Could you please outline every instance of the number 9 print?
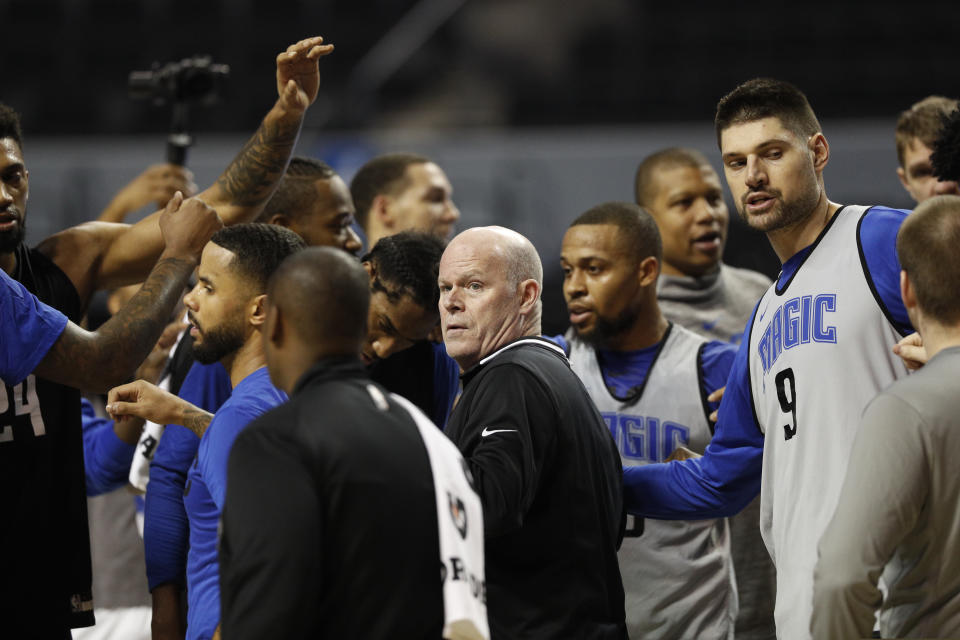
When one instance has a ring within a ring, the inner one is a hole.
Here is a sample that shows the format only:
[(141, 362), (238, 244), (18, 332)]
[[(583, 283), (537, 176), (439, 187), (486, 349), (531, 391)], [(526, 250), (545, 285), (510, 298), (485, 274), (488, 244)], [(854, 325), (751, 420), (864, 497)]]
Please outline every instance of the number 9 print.
[[(796, 435), (797, 429), (796, 404), (796, 386), (794, 374), (792, 368), (788, 368), (781, 371), (776, 375), (775, 380), (779, 402), (782, 410), (785, 414), (790, 413), (792, 417), (792, 428), (790, 424), (784, 425), (785, 440), (789, 440)], [(787, 392), (787, 382), (789, 382), (789, 396)]]

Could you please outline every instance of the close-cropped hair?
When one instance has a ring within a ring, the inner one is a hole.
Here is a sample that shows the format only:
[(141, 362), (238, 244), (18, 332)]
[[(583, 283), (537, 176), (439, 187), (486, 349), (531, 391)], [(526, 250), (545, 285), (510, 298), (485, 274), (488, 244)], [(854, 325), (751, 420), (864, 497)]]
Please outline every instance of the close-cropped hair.
[(313, 203), (317, 197), (315, 183), (320, 180), (328, 180), (337, 175), (331, 167), (322, 161), (311, 158), (298, 156), (291, 159), (287, 169), (276, 190), (256, 221), (261, 222), (267, 222), (275, 215), (280, 214), (296, 219), (310, 210)]
[(383, 291), (389, 299), (396, 301), (403, 296), (408, 296), (419, 306), (428, 310), (436, 310), (439, 302), (439, 289), (437, 285), (440, 259), (445, 247), (445, 243), (433, 235), (421, 232), (407, 231), (381, 238), (369, 253), (362, 258), (362, 262), (370, 262), (377, 273), (372, 289)]
[(916, 139), (929, 148), (933, 148), (939, 133), (948, 115), (958, 107), (958, 100), (934, 95), (923, 99), (901, 113), (898, 119), (895, 131), (896, 150), (899, 164), (903, 167), (906, 150)]
[(378, 195), (398, 193), (406, 187), (408, 181), (406, 173), (407, 169), (410, 165), (423, 164), (431, 162), (427, 157), (410, 153), (392, 153), (378, 156), (369, 161), (360, 168), (352, 180), (350, 186), (351, 195), (355, 206), (357, 219), (361, 226), (366, 227), (368, 220), (368, 216), (374, 200)]
[(0, 139), (10, 138), (14, 140), (22, 150), (22, 133), (19, 115), (14, 109), (5, 104), (0, 103)]
[(766, 118), (777, 117), (783, 125), (803, 141), (821, 131), (821, 126), (805, 95), (796, 87), (790, 83), (769, 78), (755, 78), (740, 85), (724, 96), (718, 102), (715, 120), (715, 128), (718, 146), (720, 145), (722, 132), (731, 126), (752, 122)]
[(687, 148), (672, 147), (657, 151), (643, 159), (637, 169), (635, 177), (635, 198), (638, 205), (642, 207), (649, 207), (658, 190), (654, 174), (659, 170), (665, 170), (680, 167), (698, 168), (710, 165), (706, 157), (699, 151)]
[(902, 225), (897, 238), (897, 252), (902, 268), (907, 274), (916, 294), (918, 304), (924, 315), (946, 325), (960, 323), (960, 252), (956, 251), (960, 243), (960, 196), (944, 195), (931, 198), (920, 204)]
[(662, 261), (662, 243), (658, 227), (650, 214), (636, 204), (624, 202), (608, 202), (596, 206), (583, 213), (572, 222), (570, 227), (581, 225), (616, 225), (620, 231), (618, 235), (627, 253), (638, 263), (648, 257), (655, 257), (658, 261)]
[(264, 294), (271, 275), (287, 257), (305, 248), (306, 244), (297, 234), (283, 227), (259, 223), (249, 223), (230, 226), (219, 230), (212, 237), (210, 241), (234, 254), (231, 265), (248, 283), (253, 291)]

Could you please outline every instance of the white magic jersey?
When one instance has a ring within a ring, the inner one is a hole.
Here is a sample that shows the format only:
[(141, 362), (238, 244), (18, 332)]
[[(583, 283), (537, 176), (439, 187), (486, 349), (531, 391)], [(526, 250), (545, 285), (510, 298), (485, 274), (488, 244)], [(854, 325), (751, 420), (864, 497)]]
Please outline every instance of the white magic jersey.
[(817, 545), (837, 505), (859, 419), (867, 403), (894, 380), (906, 374), (905, 366), (890, 350), (900, 337), (883, 313), (866, 277), (857, 239), (858, 224), (867, 207), (847, 206), (837, 213), (791, 279), (771, 287), (762, 298), (755, 313), (749, 340), (749, 372), (754, 410), (765, 437), (761, 489), (761, 533), (777, 569), (776, 625), (778, 637), (792, 640), (810, 638), (813, 573), (817, 558)]
[[(732, 639), (738, 607), (727, 520), (723, 519), (692, 521), (674, 521), (645, 519), (642, 531), (629, 525), (618, 555), (624, 589), (627, 624), (630, 637), (649, 639)], [(614, 436), (624, 467), (661, 462), (679, 445), (702, 452), (713, 436), (705, 412), (699, 379), (698, 353), (705, 340), (675, 323), (670, 329), (647, 375), (645, 383), (626, 400), (615, 398), (606, 387), (594, 349), (568, 334), (571, 366), (580, 378)]]

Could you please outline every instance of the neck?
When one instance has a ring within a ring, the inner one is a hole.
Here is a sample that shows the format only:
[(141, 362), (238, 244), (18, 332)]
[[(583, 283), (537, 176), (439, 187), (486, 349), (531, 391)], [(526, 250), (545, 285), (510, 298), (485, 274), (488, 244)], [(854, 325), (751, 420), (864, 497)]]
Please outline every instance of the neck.
[(609, 340), (603, 345), (604, 349), (614, 351), (633, 351), (648, 348), (660, 342), (666, 333), (669, 323), (662, 314), (655, 299), (650, 303), (644, 304), (642, 310), (629, 328), (617, 336)]
[(235, 388), (243, 379), (258, 369), (266, 365), (259, 331), (254, 331), (237, 351), (223, 358), (221, 362), (228, 372), (231, 379), (231, 386)]
[(16, 267), (17, 264), (16, 253), (12, 251), (8, 253), (0, 253), (0, 268), (9, 275), (11, 275)]
[(813, 243), (839, 209), (840, 205), (830, 202), (821, 188), (821, 195), (813, 211), (801, 221), (786, 227), (768, 232), (767, 236), (781, 263), (784, 263), (801, 250)]
[(719, 272), (720, 266), (719, 261), (701, 272), (686, 272), (682, 270), (677, 266), (671, 264), (666, 261), (662, 263), (661, 271), (661, 275), (691, 278), (696, 279), (715, 274)]
[(945, 349), (952, 347), (960, 346), (960, 324), (946, 325), (931, 321), (923, 321), (918, 328), (919, 329), (928, 358), (933, 358), (936, 354)]
[(391, 235), (389, 231), (382, 226), (376, 218), (371, 218), (368, 227), (364, 229), (364, 231), (367, 241), (367, 249), (368, 253), (372, 249), (380, 239), (386, 236)]

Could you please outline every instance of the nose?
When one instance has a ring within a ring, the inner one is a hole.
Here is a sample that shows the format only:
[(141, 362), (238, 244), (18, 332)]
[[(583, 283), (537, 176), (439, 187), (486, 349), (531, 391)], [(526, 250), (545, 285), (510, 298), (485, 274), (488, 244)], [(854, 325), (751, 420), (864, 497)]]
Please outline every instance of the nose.
[(4, 181), (0, 180), (0, 202), (4, 208), (14, 201), (8, 185)]
[(452, 200), (448, 200), (447, 213), (447, 219), (451, 222), (456, 222), (460, 217), (460, 212), (458, 208)]
[(356, 254), (361, 249), (362, 245), (359, 237), (352, 227), (346, 227), (346, 238), (343, 244), (343, 249), (349, 253)]
[(462, 305), (456, 287), (453, 287), (448, 290), (441, 289), (440, 302), (439, 301), (440, 309), (449, 312), (462, 310)]
[(750, 156), (747, 158), (746, 179), (746, 184), (751, 187), (758, 187), (766, 183), (766, 175), (759, 157), (755, 156)]
[(194, 295), (195, 288), (184, 295), (183, 302), (184, 304), (189, 310), (194, 311), (197, 309), (195, 300)]
[(388, 357), (397, 351), (398, 342), (394, 337), (388, 336), (378, 336), (373, 340), (372, 345), (373, 349), (379, 358), (384, 359)]
[(579, 269), (571, 269), (565, 276), (563, 284), (563, 292), (566, 300), (570, 301), (586, 295), (586, 289), (584, 284), (584, 280)]

